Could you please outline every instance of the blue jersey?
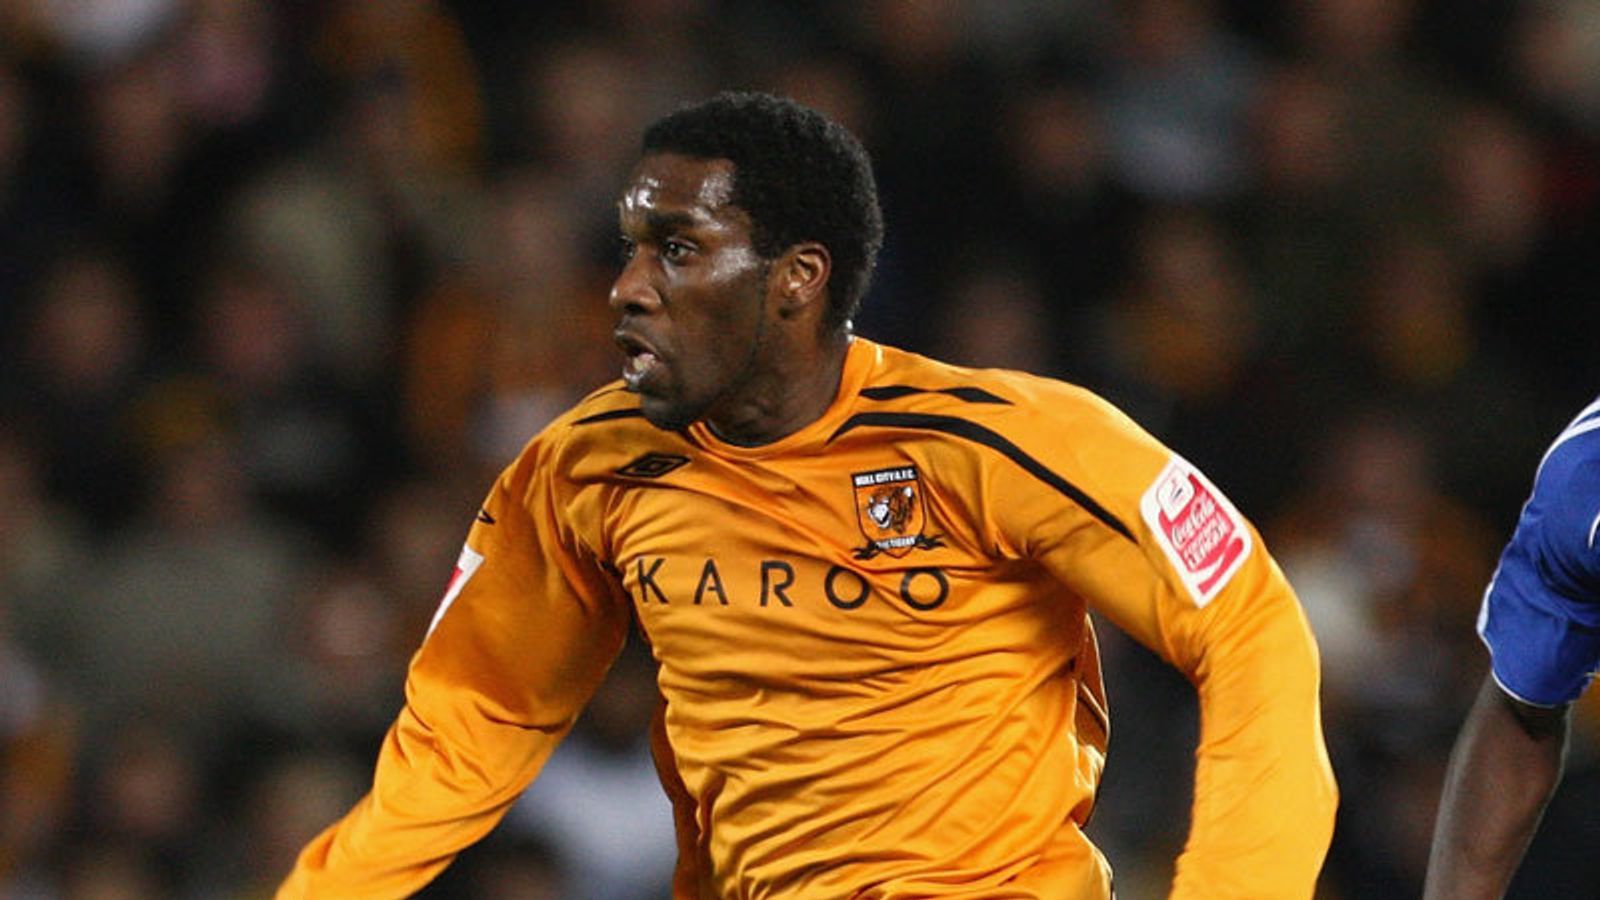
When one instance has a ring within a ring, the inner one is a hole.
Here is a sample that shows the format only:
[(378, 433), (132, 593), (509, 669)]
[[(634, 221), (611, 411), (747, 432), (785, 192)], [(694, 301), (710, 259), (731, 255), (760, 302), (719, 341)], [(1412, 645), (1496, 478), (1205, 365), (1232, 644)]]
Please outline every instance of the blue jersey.
[(1534, 705), (1557, 706), (1576, 700), (1600, 666), (1600, 547), (1596, 544), (1600, 523), (1600, 399), (1581, 412), (1553, 442), (1537, 469), (1533, 490), (1487, 590), (1477, 628), (1491, 651), (1493, 674), (1500, 686), (1515, 698)]

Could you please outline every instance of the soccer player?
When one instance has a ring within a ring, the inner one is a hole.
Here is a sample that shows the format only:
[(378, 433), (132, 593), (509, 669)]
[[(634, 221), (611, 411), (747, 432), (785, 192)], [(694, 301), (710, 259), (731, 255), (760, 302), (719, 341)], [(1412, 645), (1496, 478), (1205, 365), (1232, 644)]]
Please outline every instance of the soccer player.
[(867, 286), (883, 230), (869, 159), (855, 137), (812, 110), (764, 94), (723, 94), (657, 121), (618, 203), (624, 260), (611, 292), (623, 380), (598, 390), (535, 436), (489, 492), (431, 628), (409, 668), (405, 705), (381, 749), (371, 793), (305, 849), (278, 897), (395, 897), (418, 889), (495, 824), (564, 736), (636, 620), (658, 661), (661, 702), (652, 733), (661, 777), (676, 814), (680, 853), (671, 892), (681, 898), (1109, 898), (1109, 864), (1084, 835), (1108, 746), (1107, 702), (1089, 610), (1096, 610), (1180, 668), (1197, 686), (1201, 716), (1191, 833), (1177, 864), (1173, 897), (1310, 898), (1331, 834), (1336, 792), (1321, 735), (1316, 647), (1294, 595), (1252, 526), (1200, 472), (1087, 390), (1018, 372), (958, 368), (851, 335), (850, 320)]
[(1600, 399), (1581, 412), (1556, 439), (1539, 464), (1531, 494), (1485, 594), (1477, 628), (1490, 651), (1491, 666), (1460, 733), (1449, 764), (1426, 877), (1425, 897), (1433, 900), (1470, 900), (1503, 896), (1563, 771), (1570, 709), (1600, 665), (1600, 548), (1596, 544), (1600, 521)]

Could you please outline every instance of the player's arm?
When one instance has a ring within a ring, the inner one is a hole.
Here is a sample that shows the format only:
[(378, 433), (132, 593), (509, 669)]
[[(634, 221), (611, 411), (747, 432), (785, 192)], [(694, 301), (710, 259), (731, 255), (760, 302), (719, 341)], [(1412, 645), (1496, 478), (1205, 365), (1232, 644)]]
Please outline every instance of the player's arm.
[(1600, 501), (1600, 463), (1587, 443), (1567, 444), (1560, 438), (1538, 470), (1533, 492), (1503, 553), (1484, 598), (1477, 629), (1490, 650), (1492, 669), (1468, 714), (1452, 754), (1435, 829), (1425, 889), (1427, 898), (1499, 897), (1508, 886), (1563, 770), (1570, 705), (1584, 692), (1600, 662), (1600, 550), (1596, 546)]
[(1486, 676), (1455, 745), (1447, 773), (1430, 856), (1424, 900), (1489, 900), (1502, 896), (1530, 841), (1562, 772), (1568, 731), (1569, 705), (1544, 707), (1527, 704), (1508, 695), (1491, 677)]
[[(1236, 519), (1251, 535), (1253, 545), (1239, 568), (1204, 606), (1157, 561), (1146, 562), (1157, 570), (1150, 597), (1124, 626), (1168, 657), (1196, 686), (1200, 718), (1190, 832), (1177, 863), (1172, 898), (1311, 898), (1333, 833), (1337, 792), (1321, 729), (1319, 657), (1313, 637), (1295, 594), (1247, 521)], [(1129, 611), (1114, 600), (1107, 614), (1115, 619)], [(1141, 540), (1164, 540), (1146, 530)]]
[(1092, 403), (1087, 413), (1064, 425), (1073, 440), (1055, 442), (1066, 454), (1051, 454), (1049, 442), (1039, 441), (1040, 450), (1106, 514), (1090, 517), (1069, 507), (1039, 519), (1030, 537), (1045, 563), (1095, 609), (1182, 671), (1196, 686), (1201, 718), (1190, 835), (1176, 866), (1174, 898), (1311, 898), (1332, 835), (1337, 793), (1321, 730), (1319, 661), (1313, 637), (1295, 595), (1252, 527), (1202, 475), (1114, 410)]
[(461, 562), (428, 636), (412, 660), (406, 683), (406, 703), (380, 749), (372, 789), (346, 816), (312, 841), (302, 852), (292, 873), (278, 891), (277, 898), (399, 898), (415, 893), (446, 867), (458, 852), (487, 833), (536, 774), (594, 690), (625, 638), (628, 609), (610, 590), (602, 567), (586, 554), (552, 496), (555, 489), (538, 466), (536, 445), (498, 481), (469, 537)]

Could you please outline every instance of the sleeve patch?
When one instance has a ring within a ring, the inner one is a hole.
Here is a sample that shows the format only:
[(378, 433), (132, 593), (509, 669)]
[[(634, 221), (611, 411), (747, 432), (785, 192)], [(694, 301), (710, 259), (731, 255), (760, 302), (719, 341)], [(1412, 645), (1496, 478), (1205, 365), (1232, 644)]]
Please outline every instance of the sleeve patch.
[(443, 597), (429, 625), (427, 633), (430, 636), (446, 612), (459, 595), (466, 584), (484, 561), (485, 557), (467, 546), (463, 546), (462, 551), (447, 586)]
[(1140, 505), (1141, 515), (1196, 605), (1203, 608), (1221, 591), (1250, 554), (1253, 544), (1252, 535), (1239, 513), (1205, 476), (1181, 457), (1175, 456), (1142, 495)]

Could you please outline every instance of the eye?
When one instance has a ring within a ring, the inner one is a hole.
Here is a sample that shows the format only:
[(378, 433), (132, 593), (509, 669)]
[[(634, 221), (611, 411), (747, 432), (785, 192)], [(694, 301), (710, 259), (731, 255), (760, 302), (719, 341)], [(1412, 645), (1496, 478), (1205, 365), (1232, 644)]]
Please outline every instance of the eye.
[(662, 258), (671, 263), (680, 263), (687, 259), (692, 250), (691, 246), (683, 241), (669, 238), (662, 243)]
[(625, 237), (619, 237), (617, 251), (619, 260), (624, 263), (632, 259), (636, 252), (637, 246), (633, 240)]

